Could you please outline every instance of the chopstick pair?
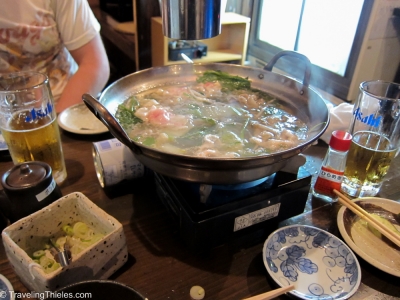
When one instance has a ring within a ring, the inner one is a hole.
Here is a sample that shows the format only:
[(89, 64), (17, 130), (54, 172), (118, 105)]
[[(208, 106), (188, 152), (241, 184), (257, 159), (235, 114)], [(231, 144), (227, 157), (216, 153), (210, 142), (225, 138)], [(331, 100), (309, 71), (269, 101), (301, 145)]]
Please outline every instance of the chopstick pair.
[(338, 191), (334, 188), (334, 192), (338, 197), (338, 201), (341, 203), (360, 217), (366, 221), (377, 230), (395, 244), (400, 247), (400, 236), (391, 230), (386, 226), (375, 219), (366, 211), (352, 201), (343, 194)]
[(272, 299), (278, 296), (294, 289), (294, 285), (290, 285), (288, 286), (282, 287), (265, 293), (254, 296), (248, 298), (242, 299), (245, 300), (265, 300)]

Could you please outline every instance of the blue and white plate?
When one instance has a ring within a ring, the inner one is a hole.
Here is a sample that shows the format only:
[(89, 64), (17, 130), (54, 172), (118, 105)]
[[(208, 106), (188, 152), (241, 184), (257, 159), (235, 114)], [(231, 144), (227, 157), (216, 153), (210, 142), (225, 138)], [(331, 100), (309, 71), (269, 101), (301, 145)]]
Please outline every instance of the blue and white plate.
[(279, 229), (270, 234), (264, 244), (263, 251), (263, 261), (268, 272), (275, 282), (280, 286), (287, 286), (293, 284), (296, 288), (288, 293), (290, 293), (302, 299), (346, 299), (352, 296), (357, 290), (361, 281), (361, 272), (358, 260), (350, 248), (342, 241), (330, 233), (312, 226), (298, 225), (291, 225)]
[(7, 278), (0, 274), (0, 299), (5, 300), (13, 300), (15, 299), (13, 291), (13, 288), (11, 284), (8, 280)]

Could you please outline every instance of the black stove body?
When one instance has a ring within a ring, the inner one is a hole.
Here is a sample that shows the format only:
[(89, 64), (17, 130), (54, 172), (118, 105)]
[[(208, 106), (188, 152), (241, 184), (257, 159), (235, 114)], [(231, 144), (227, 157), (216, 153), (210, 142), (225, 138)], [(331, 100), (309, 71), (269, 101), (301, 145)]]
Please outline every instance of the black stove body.
[(167, 208), (178, 222), (179, 234), (189, 248), (197, 252), (203, 251), (223, 244), (234, 239), (239, 239), (251, 236), (265, 237), (278, 228), (278, 223), (293, 216), (303, 213), (309, 193), (311, 181), (311, 175), (300, 167), (297, 173), (280, 171), (265, 178), (249, 183), (234, 185), (208, 185), (178, 180), (159, 174), (155, 174), (157, 194)]

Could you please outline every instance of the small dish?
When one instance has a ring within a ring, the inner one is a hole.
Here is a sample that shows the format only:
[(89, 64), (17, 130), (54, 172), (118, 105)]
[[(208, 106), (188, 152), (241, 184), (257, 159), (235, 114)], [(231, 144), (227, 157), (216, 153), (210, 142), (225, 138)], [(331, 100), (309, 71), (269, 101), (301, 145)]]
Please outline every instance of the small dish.
[(0, 133), (0, 151), (8, 150), (8, 147), (1, 132)]
[[(344, 240), (353, 251), (366, 261), (377, 268), (392, 275), (400, 277), (400, 252), (398, 248), (385, 238), (380, 238), (374, 235), (366, 226), (366, 222), (362, 220), (351, 211), (345, 207), (341, 207), (338, 213), (337, 222), (339, 230)], [(395, 220), (395, 214), (400, 214), (400, 203), (387, 199), (375, 197), (367, 197), (355, 200), (355, 202), (368, 212), (377, 214), (390, 221), (396, 228), (400, 230), (400, 220)]]
[(61, 112), (58, 118), (58, 123), (61, 128), (69, 132), (87, 135), (104, 133), (108, 131), (107, 127), (99, 120), (96, 117), (87, 107), (85, 104), (78, 104), (70, 107)]
[(0, 275), (0, 299), (5, 300), (13, 300), (15, 299), (14, 295), (14, 291), (12, 286), (8, 279), (1, 274)]
[[(83, 194), (79, 192), (74, 192), (59, 199), (38, 211), (11, 224), (2, 231), (2, 239), (6, 255), (11, 265), (21, 281), (29, 290), (39, 292), (52, 291), (77, 282), (96, 279), (107, 279), (126, 263), (128, 256), (126, 240), (122, 224), (95, 204)], [(73, 224), (79, 221), (89, 224), (97, 232), (103, 234), (103, 237), (72, 257), (68, 265), (56, 269), (48, 274), (40, 265), (32, 259), (31, 254), (38, 249), (42, 249), (43, 245), (48, 242), (51, 237), (62, 231), (64, 225)]]
[(298, 225), (291, 225), (279, 229), (270, 234), (263, 246), (263, 258), (264, 264), (268, 272), (274, 281), (281, 287), (293, 284), (296, 288), (288, 293), (303, 299), (346, 299), (352, 296), (357, 290), (361, 281), (361, 271), (358, 260), (350, 248), (343, 242), (335, 236), (325, 231), (312, 226)]

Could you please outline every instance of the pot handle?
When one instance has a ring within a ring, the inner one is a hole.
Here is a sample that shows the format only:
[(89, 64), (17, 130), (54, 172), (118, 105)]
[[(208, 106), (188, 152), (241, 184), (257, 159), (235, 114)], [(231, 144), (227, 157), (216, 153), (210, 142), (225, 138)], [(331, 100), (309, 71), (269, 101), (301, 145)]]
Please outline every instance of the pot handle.
[(123, 144), (127, 146), (136, 154), (141, 154), (141, 151), (139, 147), (135, 146), (134, 142), (130, 139), (127, 133), (115, 118), (99, 101), (89, 94), (82, 94), (82, 100), (93, 114), (108, 128), (112, 135), (116, 138)]
[(273, 57), (272, 58), (264, 68), (264, 70), (268, 71), (272, 71), (272, 70), (278, 59), (284, 56), (291, 56), (299, 59), (305, 63), (305, 67), (306, 67), (304, 76), (303, 81), (303, 86), (307, 88), (308, 88), (310, 80), (311, 72), (311, 63), (309, 59), (304, 55), (294, 51), (290, 51), (286, 50), (287, 51), (282, 51), (278, 53)]

